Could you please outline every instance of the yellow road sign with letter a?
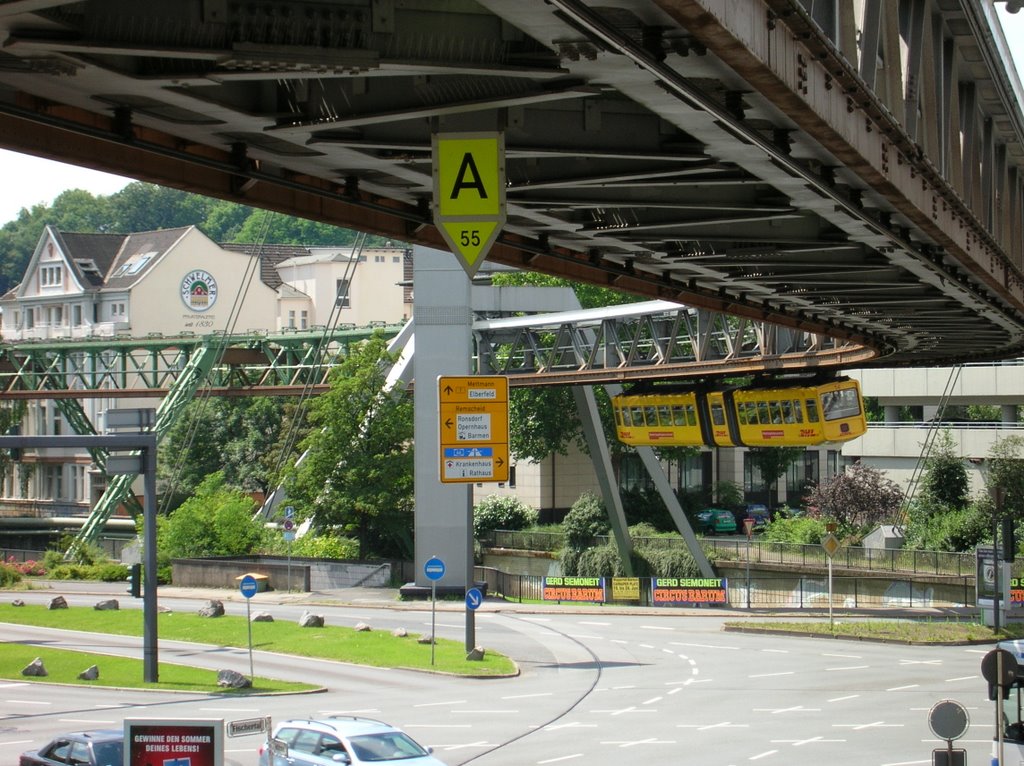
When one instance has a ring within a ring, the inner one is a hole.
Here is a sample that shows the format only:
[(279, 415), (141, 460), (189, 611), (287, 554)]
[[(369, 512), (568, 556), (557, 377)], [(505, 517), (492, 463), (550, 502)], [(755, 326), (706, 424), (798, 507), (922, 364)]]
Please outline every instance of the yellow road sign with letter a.
[(433, 208), (435, 223), (452, 250), (459, 258), (469, 276), (475, 274), (506, 221), (504, 144), (502, 133), (453, 133), (435, 134), (433, 138), (433, 159), (434, 191)]

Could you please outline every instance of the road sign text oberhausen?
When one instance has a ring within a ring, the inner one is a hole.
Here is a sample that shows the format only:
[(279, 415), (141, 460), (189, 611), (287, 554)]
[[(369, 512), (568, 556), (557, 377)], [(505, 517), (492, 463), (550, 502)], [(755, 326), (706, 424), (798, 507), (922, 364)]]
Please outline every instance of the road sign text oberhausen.
[(486, 133), (446, 133), (433, 135), (433, 170), (434, 184), (433, 207), (435, 223), (451, 249), (459, 258), (468, 276), (473, 277), (506, 221), (504, 145), (502, 133)]
[(508, 379), (501, 376), (439, 376), (440, 481), (444, 483), (503, 482), (508, 480)]

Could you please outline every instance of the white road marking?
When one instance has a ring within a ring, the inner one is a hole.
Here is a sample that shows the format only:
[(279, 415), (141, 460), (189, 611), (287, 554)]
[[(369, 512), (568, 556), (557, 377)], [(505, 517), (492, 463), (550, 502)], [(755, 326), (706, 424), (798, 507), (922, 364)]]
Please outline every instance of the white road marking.
[(752, 761), (756, 760), (773, 755), (779, 752), (778, 750), (769, 750), (771, 751), (766, 751), (757, 755), (751, 757), (748, 759)]
[(561, 761), (582, 757), (584, 755), (581, 753), (575, 753), (577, 754), (568, 755), (550, 759), (543, 760), (536, 762), (539, 764), (544, 764), (555, 763)]
[(109, 725), (113, 725), (117, 722), (113, 719), (93, 719), (71, 718), (59, 718), (58, 721), (63, 723), (82, 724)]
[(505, 696), (501, 697), (502, 700), (520, 699), (551, 696), (554, 693), (535, 693), (531, 694), (515, 695)]
[(639, 626), (640, 629), (651, 630), (674, 631), (674, 628), (669, 626), (643, 625)]
[(859, 665), (855, 666), (839, 666), (827, 668), (824, 670), (829, 671), (845, 671), (861, 669), (865, 669), (871, 667), (868, 665)]
[(820, 712), (821, 708), (806, 708), (802, 706), (791, 706), (793, 707), (775, 709), (771, 708), (754, 708), (755, 712), (768, 712), (772, 714), (776, 714), (794, 712)]
[(796, 747), (802, 746), (806, 744), (817, 743), (843, 743), (848, 740), (842, 739), (828, 739), (819, 736), (801, 740), (770, 740), (774, 744), (790, 744)]
[(640, 644), (639, 647), (646, 649), (654, 649), (657, 648), (653, 646), (648, 644)]
[(659, 740), (655, 738), (643, 739), (645, 740), (607, 741), (600, 742), (601, 745), (616, 745), (621, 748), (625, 748), (648, 744), (676, 744), (675, 740)]
[(608, 622), (586, 621), (579, 621), (579, 625), (598, 626), (609, 626), (612, 624)]
[(734, 723), (727, 721), (723, 722), (710, 724), (677, 724), (677, 728), (692, 728), (699, 731), (703, 731), (721, 728), (749, 728), (749, 724)]
[(887, 688), (885, 691), (896, 691), (910, 689), (919, 687), (919, 684), (911, 684), (907, 685)]
[(443, 745), (433, 745), (434, 749), (443, 749), (446, 751), (450, 751), (467, 748), (471, 748), (492, 747), (491, 743), (484, 741), (476, 741), (478, 742), (473, 742), (461, 744)]
[(874, 721), (874, 722), (863, 724), (831, 724), (835, 728), (849, 728), (856, 731), (872, 728), (902, 728), (905, 724), (887, 724), (883, 721)]
[(12, 700), (6, 700), (4, 701), (11, 704), (22, 705), (34, 705), (47, 706), (52, 704), (51, 702), (43, 701)]
[(862, 656), (856, 655), (852, 655), (833, 653), (822, 653), (821, 656), (828, 657), (832, 657), (852, 659), (862, 659)]
[(711, 649), (728, 650), (738, 650), (741, 648), (737, 646), (711, 645), (680, 642), (669, 642), (672, 645)]
[(655, 713), (658, 711), (647, 709), (649, 710), (643, 710), (639, 709), (635, 706), (629, 706), (631, 707), (616, 709), (602, 709), (590, 711), (593, 713), (604, 713), (616, 716), (626, 713)]
[(979, 677), (976, 675), (971, 675), (973, 676), (958, 677), (946, 679), (945, 678), (945, 682), (954, 682), (970, 680), (975, 680)]
[(647, 700), (640, 704), (645, 705), (653, 704), (662, 700), (663, 698), (662, 696), (658, 696)]
[(748, 676), (748, 678), (754, 678), (773, 677), (780, 676), (791, 675), (795, 673), (795, 671), (784, 671), (780, 672), (769, 673), (759, 674), (753, 674)]
[(450, 705), (467, 704), (467, 700), (456, 700), (454, 701), (448, 701), (428, 703), (420, 703), (413, 706), (415, 707), (422, 707), (439, 706)]
[(565, 728), (596, 728), (598, 724), (592, 724), (576, 722), (572, 722), (568, 723), (545, 725), (542, 730), (549, 731), (554, 731)]
[(840, 697), (828, 699), (827, 702), (836, 702), (845, 701), (850, 699), (854, 699), (860, 696), (859, 694), (854, 694), (852, 695), (848, 695)]

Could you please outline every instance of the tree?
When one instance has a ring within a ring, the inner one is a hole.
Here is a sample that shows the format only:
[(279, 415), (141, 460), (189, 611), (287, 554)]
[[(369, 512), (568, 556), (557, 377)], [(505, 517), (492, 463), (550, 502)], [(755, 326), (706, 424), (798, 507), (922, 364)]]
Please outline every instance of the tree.
[(883, 472), (860, 463), (855, 463), (843, 472), (814, 487), (808, 499), (808, 511), (814, 517), (827, 516), (846, 528), (875, 525), (884, 521), (895, 519), (903, 500), (903, 492), (897, 484), (884, 476)]
[(311, 431), (300, 447), (309, 449), (306, 459), (288, 472), (286, 487), (299, 516), (313, 518), (318, 529), (339, 528), (343, 533), (359, 539), (361, 556), (411, 557), (413, 520), (413, 416), (411, 399), (405, 391), (384, 392), (387, 369), (393, 360), (388, 354), (384, 337), (376, 334), (332, 371), (329, 391), (311, 402), (309, 417)]
[(969, 502), (970, 482), (964, 462), (956, 453), (955, 445), (949, 428), (942, 431), (925, 463), (925, 473), (922, 482), (922, 493), (932, 513), (938, 511), (963, 509)]
[(995, 512), (1002, 517), (1014, 519), (1019, 522), (1024, 520), (1024, 438), (1017, 436), (1010, 436), (996, 441), (990, 449), (985, 465), (986, 486), (993, 497), (998, 494), (999, 500), (996, 504)]
[(516, 387), (511, 389), (509, 405), (510, 451), (519, 459), (540, 461), (552, 454), (566, 454), (571, 443), (582, 447), (581, 426), (575, 401), (570, 388), (565, 386), (551, 387)]
[(282, 420), (282, 404), (280, 399), (268, 397), (239, 397), (195, 400), (186, 407), (161, 443), (157, 474), (166, 499), (165, 506), (172, 508), (193, 493), (206, 476), (218, 470), (222, 472), (226, 485), (248, 492), (267, 493), (273, 466), (268, 463), (280, 433)]
[(791, 464), (801, 457), (806, 450), (802, 447), (753, 447), (748, 450), (747, 455), (752, 464), (757, 468), (764, 484), (766, 493), (766, 507), (771, 508), (773, 504), (772, 500), (773, 496), (772, 490), (778, 479), (784, 475)]

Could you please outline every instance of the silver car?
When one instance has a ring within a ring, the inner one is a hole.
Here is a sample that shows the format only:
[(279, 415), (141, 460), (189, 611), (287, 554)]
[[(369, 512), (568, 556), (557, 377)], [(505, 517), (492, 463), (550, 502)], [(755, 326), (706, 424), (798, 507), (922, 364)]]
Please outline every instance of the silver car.
[(351, 716), (332, 716), (315, 720), (291, 719), (276, 723), (270, 739), (259, 748), (259, 766), (336, 766), (340, 764), (366, 764), (399, 761), (410, 766), (445, 766), (442, 762), (431, 756), (431, 748), (425, 748), (399, 729), (377, 720)]

